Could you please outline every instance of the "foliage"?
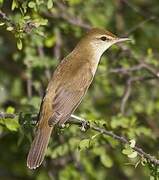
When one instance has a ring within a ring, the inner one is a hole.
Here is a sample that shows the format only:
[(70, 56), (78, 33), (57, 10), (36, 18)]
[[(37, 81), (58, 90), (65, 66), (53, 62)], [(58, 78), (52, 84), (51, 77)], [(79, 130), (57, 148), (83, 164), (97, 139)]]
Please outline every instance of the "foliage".
[[(158, 33), (158, 22), (159, 2), (156, 0), (149, 1), (149, 0), (118, 1), (92, 0), (87, 1), (77, 0), (62, 0), (64, 1), (52, 0), (28, 0), (24, 1), (16, 0), (8, 1), (0, 0), (0, 98), (0, 108), (2, 112), (19, 114), (18, 118), (11, 119), (11, 118), (0, 119), (0, 147), (1, 151), (0, 164), (0, 179), (6, 180), (9, 179), (58, 179), (62, 180), (66, 179), (107, 179), (111, 180), (128, 179), (144, 179), (159, 180), (159, 168), (140, 155), (133, 148), (137, 143), (147, 152), (158, 157), (159, 123), (158, 115), (159, 109), (158, 77), (159, 59), (158, 46), (159, 42)], [(69, 53), (88, 28), (92, 26), (106, 28), (119, 35), (128, 36), (135, 40), (133, 44), (124, 44), (117, 46), (113, 46), (102, 58), (95, 78), (84, 100), (76, 112), (79, 116), (88, 120), (92, 123), (130, 139), (130, 145), (123, 146), (120, 142), (112, 138), (93, 131), (89, 129), (85, 132), (81, 131), (79, 126), (73, 125), (68, 125), (63, 129), (57, 128), (49, 145), (46, 155), (47, 157), (42, 167), (34, 171), (27, 169), (26, 164), (26, 158), (33, 135), (33, 115), (38, 112), (42, 96), (53, 71), (58, 63), (65, 55)]]

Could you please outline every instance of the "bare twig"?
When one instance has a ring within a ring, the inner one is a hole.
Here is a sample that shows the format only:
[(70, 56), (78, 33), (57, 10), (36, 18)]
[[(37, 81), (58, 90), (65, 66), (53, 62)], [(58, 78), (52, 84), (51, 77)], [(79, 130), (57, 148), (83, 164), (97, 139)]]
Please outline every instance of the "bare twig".
[(54, 49), (54, 54), (55, 58), (59, 60), (61, 57), (61, 52), (62, 40), (60, 31), (57, 29), (55, 29), (56, 43)]
[(132, 89), (132, 84), (135, 82), (143, 81), (147, 80), (151, 80), (155, 78), (154, 76), (150, 76), (144, 77), (140, 76), (142, 77), (130, 77), (127, 81), (125, 88), (125, 90), (123, 94), (123, 97), (122, 97), (120, 109), (122, 114), (125, 114), (125, 110), (126, 104), (130, 96)]
[[(124, 137), (116, 134), (111, 131), (109, 131), (103, 128), (99, 127), (98, 126), (93, 124), (93, 125), (91, 124), (86, 120), (82, 118), (75, 115), (71, 115), (72, 119), (71, 119), (67, 122), (70, 124), (74, 124), (79, 125), (83, 127), (83, 131), (85, 129), (90, 129), (101, 133), (102, 134), (109, 136), (124, 144), (130, 144), (130, 142)], [(141, 148), (136, 145), (134, 148), (131, 148), (134, 150), (142, 157), (146, 158), (148, 161), (156, 165), (159, 165), (159, 160), (155, 157), (147, 153)], [(15, 114), (10, 114), (1, 112), (0, 115), (0, 119), (9, 118), (15, 119), (14, 118), (18, 116)]]
[(56, 2), (55, 3), (58, 8), (57, 7), (57, 12), (44, 12), (44, 16), (52, 18), (60, 18), (64, 20), (70, 24), (86, 29), (87, 29), (87, 30), (91, 28), (91, 25), (87, 22), (85, 22), (79, 17), (72, 16), (68, 11), (67, 9), (68, 9), (65, 5), (58, 1)]
[(89, 29), (92, 27), (87, 23), (86, 23), (81, 19), (70, 15), (67, 10), (67, 7), (63, 4), (58, 1), (57, 0), (56, 4), (60, 11), (60, 17), (62, 18), (71, 24), (81, 27), (86, 28), (84, 29)]
[(13, 119), (17, 117), (17, 115), (16, 114), (6, 113), (0, 112), (0, 119), (4, 119), (9, 118)]
[(125, 68), (121, 67), (123, 68), (118, 68), (112, 69), (108, 72), (113, 73), (129, 74), (130, 72), (137, 71), (138, 71), (142, 69), (145, 69), (152, 75), (156, 78), (159, 78), (159, 71), (158, 71), (153, 67), (149, 64), (142, 60), (143, 61), (139, 61), (139, 64), (133, 66), (129, 68)]
[(143, 67), (153, 75), (154, 77), (159, 78), (159, 70), (158, 72), (155, 68), (148, 64), (144, 62), (143, 63)]
[(130, 29), (129, 29), (125, 35), (127, 35), (127, 36), (131, 34), (133, 32), (142, 27), (147, 23), (150, 21), (154, 20), (155, 19), (157, 18), (153, 16), (151, 17), (150, 17), (142, 21), (134, 26)]
[[(73, 120), (71, 121), (70, 119), (70, 122), (76, 124), (77, 121), (78, 126), (80, 123), (81, 125), (85, 124), (86, 127), (84, 128), (89, 128), (93, 130), (101, 133), (108, 136), (113, 137), (111, 138), (115, 139), (124, 144), (130, 144), (130, 143), (125, 137), (121, 136), (120, 136), (116, 134), (111, 131), (109, 131), (103, 128), (99, 127), (95, 125), (91, 125), (84, 119), (74, 115), (71, 115), (72, 118), (76, 119), (76, 121)], [(157, 159), (153, 156), (145, 152), (144, 151), (143, 149), (137, 146), (133, 147), (135, 148), (131, 148), (134, 149), (140, 156), (145, 158), (156, 165), (159, 165), (159, 160)]]
[(32, 79), (33, 78), (29, 77), (27, 79), (27, 95), (29, 99), (32, 97)]
[[(38, 52), (38, 55), (42, 58), (40, 59), (44, 58), (44, 48), (42, 46), (38, 46), (38, 50), (37, 48)], [(47, 78), (47, 80), (50, 80), (51, 78), (51, 74), (50, 69), (46, 67), (45, 70), (45, 75)]]
[[(124, 67), (112, 69), (108, 72), (113, 73), (119, 73), (124, 75), (128, 75), (129, 77), (126, 82), (125, 88), (121, 102), (121, 107), (120, 105), (121, 113), (124, 114), (125, 114), (125, 110), (126, 104), (130, 96), (130, 94), (132, 90), (132, 83), (140, 81), (150, 80), (155, 79), (159, 80), (159, 71), (157, 70), (151, 65), (145, 62), (145, 60), (141, 59), (143, 60), (136, 60), (140, 63), (129, 68), (124, 68)], [(141, 71), (143, 69), (147, 70), (150, 74), (150, 76), (136, 76), (138, 77), (132, 75), (132, 73), (137, 71)]]
[(125, 89), (122, 100), (121, 99), (121, 104), (120, 109), (122, 114), (125, 114), (125, 106), (129, 98), (131, 91), (131, 82), (129, 79), (126, 84)]
[(128, 68), (122, 68), (124, 67), (120, 68), (110, 69), (110, 71), (108, 72), (113, 73), (117, 73), (128, 74), (130, 72), (136, 71), (142, 69), (143, 68), (143, 64), (139, 64), (132, 67)]
[(0, 10), (0, 19), (5, 22), (9, 24), (14, 27), (15, 27), (15, 25), (10, 18), (8, 18), (6, 14)]

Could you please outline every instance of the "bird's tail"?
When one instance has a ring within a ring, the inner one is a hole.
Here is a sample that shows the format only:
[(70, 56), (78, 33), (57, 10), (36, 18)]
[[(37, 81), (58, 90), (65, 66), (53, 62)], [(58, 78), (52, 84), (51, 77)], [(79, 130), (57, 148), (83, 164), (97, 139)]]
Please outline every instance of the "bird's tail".
[(31, 169), (35, 169), (40, 166), (44, 158), (46, 148), (47, 148), (49, 141), (53, 128), (54, 127), (45, 126), (42, 128), (38, 128), (34, 139), (31, 146), (27, 159), (27, 166)]

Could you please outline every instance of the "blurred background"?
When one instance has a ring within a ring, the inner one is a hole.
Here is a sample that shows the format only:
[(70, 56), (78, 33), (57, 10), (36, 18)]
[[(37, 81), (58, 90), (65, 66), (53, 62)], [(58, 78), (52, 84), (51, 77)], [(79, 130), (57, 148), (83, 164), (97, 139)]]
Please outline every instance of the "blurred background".
[(156, 180), (159, 178), (159, 171), (157, 166), (136, 154), (130, 147), (125, 146), (115, 139), (89, 129), (85, 132), (81, 131), (79, 126), (75, 125), (69, 125), (62, 129), (57, 128), (50, 142), (43, 165), (36, 170), (32, 171), (26, 167), (26, 158), (34, 132), (33, 116), (38, 113), (40, 102), (52, 73), (60, 60), (70, 52), (82, 36), (92, 27), (98, 27), (106, 29), (121, 37), (129, 37), (133, 39), (133, 43), (124, 43), (109, 49), (103, 56), (100, 62), (96, 76), (84, 100), (78, 109), (75, 114), (83, 118), (100, 127), (104, 127), (108, 130), (125, 137), (135, 143), (145, 151), (159, 158), (159, 78), (159, 33), (158, 29), (159, 25), (159, 0), (97, 0), (89, 0), (85, 1), (81, 0), (25, 0), (0, 0), (0, 111), (4, 113), (12, 113), (16, 115), (14, 118), (3, 118), (3, 114), (0, 112), (0, 179), (5, 180), (26, 180), (48, 180), (52, 179), (67, 180), (75, 179), (84, 180), (149, 180), (147, 179)]

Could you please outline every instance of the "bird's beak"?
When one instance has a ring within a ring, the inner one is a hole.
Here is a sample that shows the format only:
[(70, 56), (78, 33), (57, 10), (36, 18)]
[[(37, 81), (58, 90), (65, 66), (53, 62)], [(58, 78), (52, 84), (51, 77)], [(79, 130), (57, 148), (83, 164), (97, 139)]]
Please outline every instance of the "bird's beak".
[(114, 40), (114, 44), (115, 43), (126, 41), (133, 41), (129, 38), (117, 38)]

